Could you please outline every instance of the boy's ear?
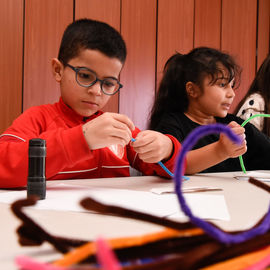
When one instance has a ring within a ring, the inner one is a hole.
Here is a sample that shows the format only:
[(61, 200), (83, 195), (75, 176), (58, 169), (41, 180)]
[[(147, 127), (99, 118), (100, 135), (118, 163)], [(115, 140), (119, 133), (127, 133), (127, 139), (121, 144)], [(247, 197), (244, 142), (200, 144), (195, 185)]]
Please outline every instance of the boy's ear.
[(194, 98), (198, 97), (199, 93), (199, 90), (197, 85), (192, 82), (190, 82), (190, 81), (186, 83), (186, 91), (188, 96)]
[(53, 75), (56, 81), (59, 82), (61, 81), (64, 68), (63, 64), (56, 58), (53, 58), (52, 61), (52, 69)]

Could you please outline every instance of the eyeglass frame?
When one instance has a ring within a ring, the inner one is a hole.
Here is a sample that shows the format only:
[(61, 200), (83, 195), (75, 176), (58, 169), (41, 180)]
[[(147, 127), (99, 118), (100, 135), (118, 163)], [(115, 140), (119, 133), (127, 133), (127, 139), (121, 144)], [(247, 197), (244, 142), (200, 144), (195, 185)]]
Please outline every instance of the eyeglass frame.
[[(81, 86), (87, 88), (92, 86), (98, 82), (100, 82), (100, 87), (102, 92), (106, 95), (112, 96), (113, 95), (117, 93), (123, 86), (116, 78), (110, 78), (116, 81), (119, 86), (117, 90), (113, 93), (111, 94), (107, 93), (104, 91), (102, 86), (105, 81), (106, 83), (106, 79), (104, 80), (98, 78), (94, 71), (86, 67), (75, 67), (67, 63), (67, 64), (64, 65), (72, 69), (75, 73), (76, 82)], [(77, 78), (78, 76), (78, 72), (83, 69), (91, 72), (95, 75), (96, 79), (93, 82), (88, 85), (85, 85), (81, 84)]]

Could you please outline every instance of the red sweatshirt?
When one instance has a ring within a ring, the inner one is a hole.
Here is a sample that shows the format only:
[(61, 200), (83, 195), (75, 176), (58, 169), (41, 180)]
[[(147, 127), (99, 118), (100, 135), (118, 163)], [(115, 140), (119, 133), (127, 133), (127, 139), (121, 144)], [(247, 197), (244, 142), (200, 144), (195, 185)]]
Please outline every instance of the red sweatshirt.
[[(17, 118), (13, 123), (0, 137), (0, 188), (20, 187), (27, 185), (28, 163), (28, 143), (31, 138), (41, 138), (46, 140), (47, 151), (46, 160), (46, 180), (69, 179), (96, 178), (111, 177), (130, 176), (129, 171), (130, 165), (146, 175), (157, 175), (169, 177), (165, 171), (157, 164), (146, 163), (139, 159), (136, 153), (129, 144), (125, 147), (113, 147), (94, 150), (90, 150), (82, 132), (82, 125), (87, 122), (101, 115), (102, 111), (99, 111), (88, 119), (79, 115), (66, 105), (60, 97), (60, 101), (54, 104), (43, 105), (30, 108)], [(173, 137), (169, 135), (174, 145), (174, 152), (171, 158), (164, 164), (172, 172), (176, 155), (180, 149), (180, 143)], [(140, 130), (137, 127), (132, 133), (134, 139)]]

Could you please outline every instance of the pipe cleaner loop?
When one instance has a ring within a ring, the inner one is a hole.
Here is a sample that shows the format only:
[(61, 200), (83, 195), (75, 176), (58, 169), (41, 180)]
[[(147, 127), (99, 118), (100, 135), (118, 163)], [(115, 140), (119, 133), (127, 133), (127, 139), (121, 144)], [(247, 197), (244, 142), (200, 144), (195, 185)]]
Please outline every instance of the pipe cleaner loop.
[(233, 133), (230, 128), (224, 125), (220, 124), (213, 124), (211, 125), (207, 125), (201, 126), (193, 130), (189, 135), (183, 142), (181, 151), (177, 159), (174, 177), (175, 187), (175, 191), (177, 195), (182, 211), (187, 215), (192, 223), (196, 225), (202, 229), (208, 234), (220, 242), (227, 244), (234, 244), (243, 242), (248, 240), (256, 236), (261, 235), (265, 233), (269, 230), (270, 226), (270, 207), (262, 222), (257, 226), (251, 229), (237, 234), (233, 234), (227, 233), (223, 231), (209, 223), (193, 215), (192, 211), (188, 206), (181, 190), (184, 163), (184, 159), (187, 152), (192, 149), (195, 143), (202, 137), (209, 134), (214, 133), (223, 133), (234, 142), (240, 144), (241, 142), (240, 137)]
[[(270, 117), (270, 114), (256, 114), (254, 115), (253, 115), (244, 121), (241, 125), (243, 127), (251, 120), (256, 117)], [(246, 173), (246, 169), (244, 163), (242, 155), (240, 155), (239, 158), (240, 163), (243, 173)]]

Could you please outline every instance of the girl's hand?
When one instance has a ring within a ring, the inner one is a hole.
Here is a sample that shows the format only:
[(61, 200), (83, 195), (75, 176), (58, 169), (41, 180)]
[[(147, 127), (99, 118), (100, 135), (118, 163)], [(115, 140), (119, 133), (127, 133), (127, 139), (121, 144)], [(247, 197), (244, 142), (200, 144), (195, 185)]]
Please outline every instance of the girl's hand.
[(91, 150), (103, 148), (112, 145), (119, 144), (123, 146), (127, 145), (130, 141), (132, 137), (132, 132), (135, 128), (133, 123), (127, 116), (115, 113), (105, 113), (100, 116), (87, 123), (82, 126), (83, 132), (84, 135), (89, 147)]
[(222, 134), (220, 135), (219, 144), (220, 148), (220, 153), (224, 153), (226, 156), (226, 158), (234, 158), (244, 154), (247, 150), (247, 143), (245, 139), (245, 129), (235, 122), (233, 120), (228, 126), (230, 127), (235, 134), (241, 137), (243, 141), (242, 141), (241, 145), (236, 144), (231, 141), (226, 135)]
[(144, 130), (146, 131), (142, 131), (137, 135), (135, 142), (131, 142), (131, 145), (138, 154), (139, 158), (145, 162), (152, 163), (156, 163), (162, 160), (167, 159), (171, 156), (173, 149), (173, 144), (170, 138), (167, 136), (161, 133), (155, 131), (149, 130)]

